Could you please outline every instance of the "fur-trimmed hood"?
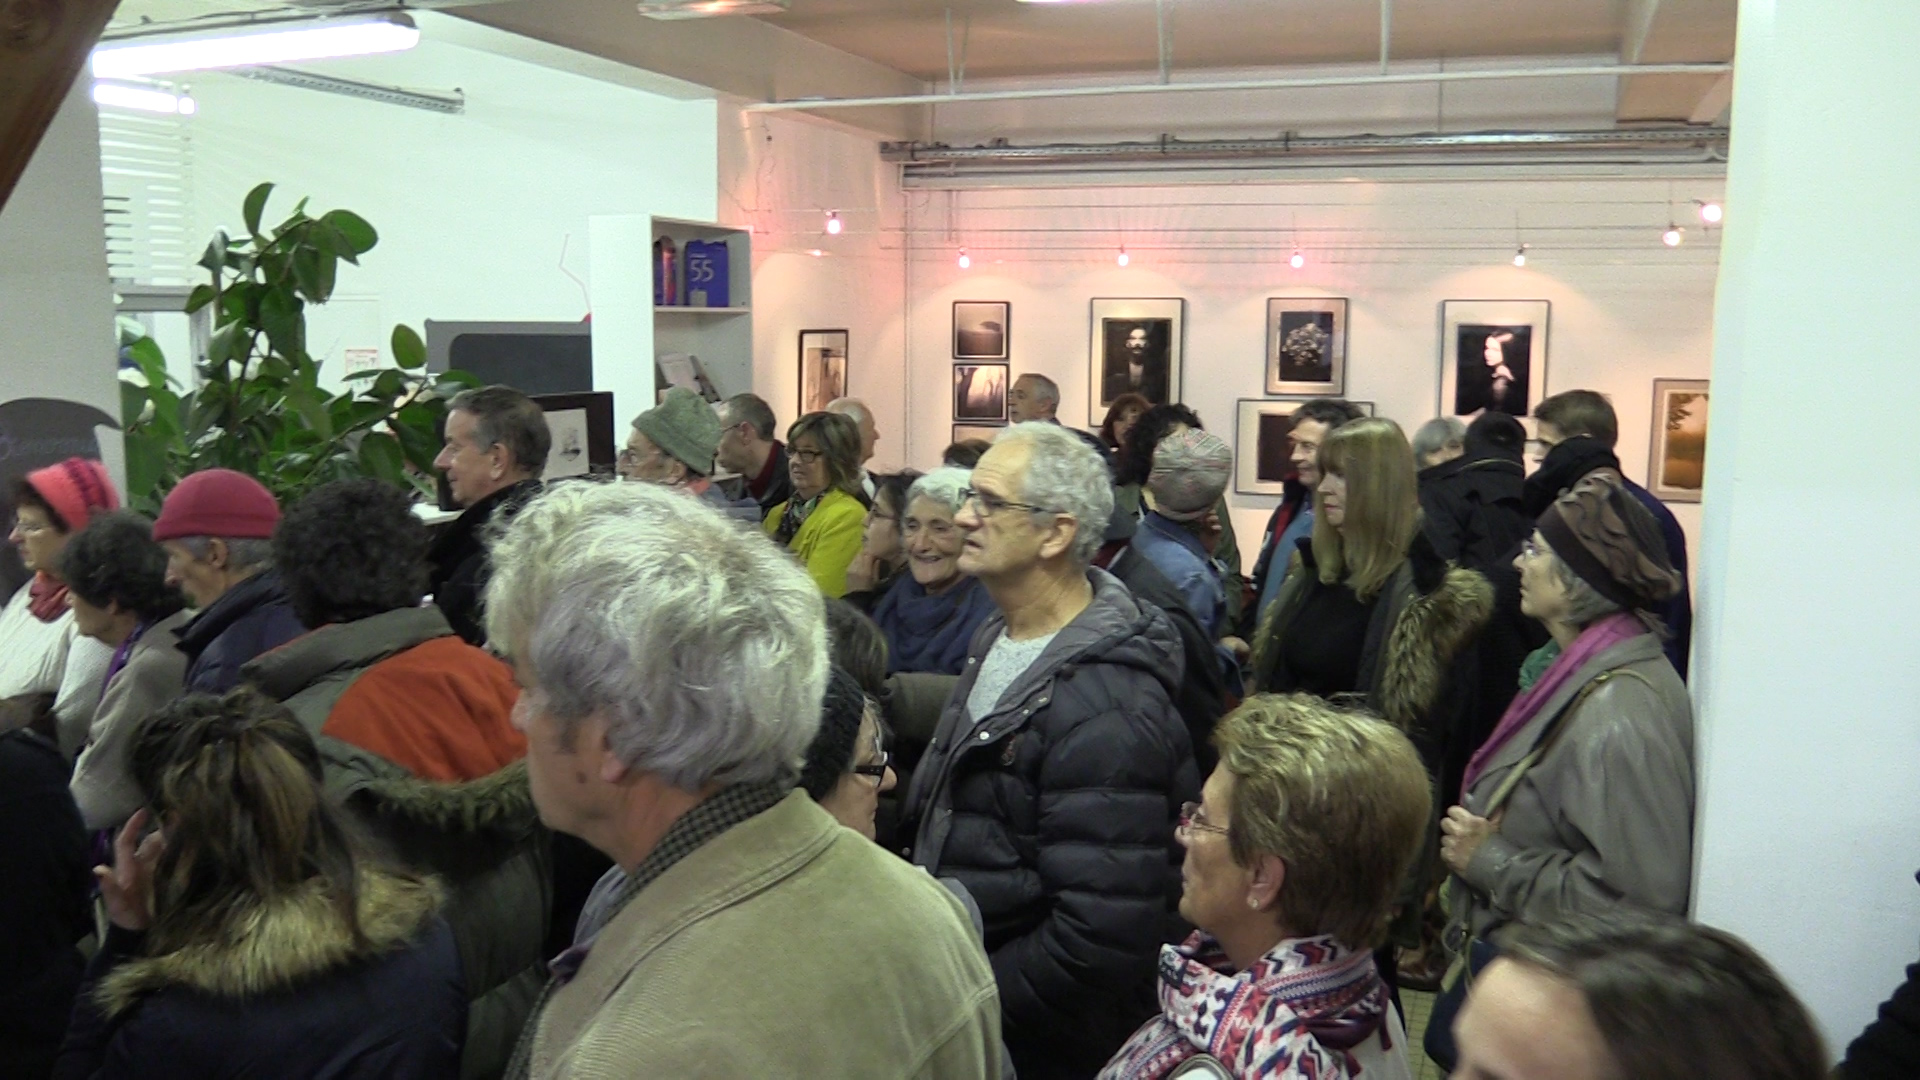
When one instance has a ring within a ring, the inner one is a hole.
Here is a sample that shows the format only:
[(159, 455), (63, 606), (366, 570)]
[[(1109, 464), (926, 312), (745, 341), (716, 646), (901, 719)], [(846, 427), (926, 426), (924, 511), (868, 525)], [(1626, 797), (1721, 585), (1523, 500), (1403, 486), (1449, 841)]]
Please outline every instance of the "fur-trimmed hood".
[(207, 941), (165, 954), (129, 960), (104, 977), (96, 990), (97, 1000), (109, 1016), (121, 1014), (145, 994), (177, 988), (225, 999), (241, 999), (298, 988), (336, 969), (400, 950), (416, 940), (440, 909), (440, 888), (430, 880), (416, 880), (371, 867), (362, 870), (357, 912), (364, 940), (357, 941), (338, 912), (321, 879), (313, 879), (294, 892), (270, 901), (255, 900), (235, 910), (225, 926), (207, 935)]
[(353, 786), (344, 794), (349, 804), (390, 825), (415, 828), (459, 838), (489, 838), (517, 841), (532, 835), (539, 826), (538, 811), (531, 795), (526, 762), (523, 758), (487, 776), (469, 781), (450, 782), (413, 778), (368, 779)]

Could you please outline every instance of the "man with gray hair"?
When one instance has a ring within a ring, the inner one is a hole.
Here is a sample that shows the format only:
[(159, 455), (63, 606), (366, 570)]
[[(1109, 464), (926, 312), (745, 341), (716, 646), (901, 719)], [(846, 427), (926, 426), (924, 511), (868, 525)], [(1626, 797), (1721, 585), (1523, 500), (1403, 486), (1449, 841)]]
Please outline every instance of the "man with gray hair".
[(786, 449), (775, 436), (776, 417), (765, 400), (751, 393), (741, 393), (727, 400), (720, 413), (722, 431), (717, 452), (718, 466), (740, 477), (741, 487), (736, 494), (754, 498), (765, 513), (790, 500), (793, 490)]
[(490, 638), (506, 651), (523, 692), (514, 722), (527, 735), (529, 788), (544, 823), (588, 841), (616, 863), (589, 901), (506, 1074), (510, 1077), (583, 1079), (638, 1076), (990, 1077), (998, 1074), (997, 1003), (992, 975), (960, 902), (941, 885), (837, 822), (794, 784), (819, 723), (829, 658), (823, 602), (811, 578), (785, 554), (700, 502), (648, 484), (558, 486), (529, 505), (498, 539), (486, 608)]
[[(1053, 379), (1041, 374), (1030, 372), (1017, 378), (1007, 394), (1008, 416), (1010, 423), (1041, 422), (1059, 425), (1057, 411), (1061, 396), (1059, 386)], [(1094, 449), (1105, 460), (1108, 453), (1103, 443), (1094, 434), (1068, 428)]]
[(1105, 466), (1094, 451), (1058, 425), (1029, 422), (1009, 427), (977, 464), (954, 523), (966, 534), (958, 566), (983, 582), (997, 610), (976, 633), (963, 670), (907, 795), (906, 814), (914, 829), (913, 861), (941, 877), (958, 879), (978, 901), (1002, 1001), (1004, 1036), (1022, 1080), (1092, 1076), (1151, 1011), (1151, 986), (1159, 946), (1177, 933), (1172, 904), (1179, 891), (1174, 826), (1183, 802), (1197, 798), (1199, 782), (1187, 728), (1172, 704), (1184, 667), (1182, 643), (1164, 612), (1139, 602), (1113, 576), (1092, 567), (1114, 504)]
[(826, 411), (844, 415), (855, 422), (860, 437), (860, 482), (869, 504), (875, 495), (875, 485), (867, 466), (874, 456), (876, 445), (880, 438), (872, 411), (859, 399), (844, 397), (830, 401)]
[(551, 433), (540, 406), (518, 390), (501, 384), (462, 391), (449, 402), (444, 446), (433, 465), (443, 473), (454, 502), (465, 509), (459, 518), (441, 529), (428, 553), (430, 591), (456, 633), (471, 645), (486, 644), (479, 607), (490, 574), (485, 540), (497, 517), (503, 523), (539, 490), (551, 444)]

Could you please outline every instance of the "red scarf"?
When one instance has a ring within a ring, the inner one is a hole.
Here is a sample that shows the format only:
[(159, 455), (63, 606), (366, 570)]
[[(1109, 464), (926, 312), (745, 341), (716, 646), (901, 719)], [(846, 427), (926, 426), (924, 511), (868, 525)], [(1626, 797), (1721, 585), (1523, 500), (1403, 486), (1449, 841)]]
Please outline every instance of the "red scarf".
[(69, 610), (69, 591), (67, 585), (44, 572), (38, 572), (29, 585), (29, 612), (45, 624), (54, 622)]

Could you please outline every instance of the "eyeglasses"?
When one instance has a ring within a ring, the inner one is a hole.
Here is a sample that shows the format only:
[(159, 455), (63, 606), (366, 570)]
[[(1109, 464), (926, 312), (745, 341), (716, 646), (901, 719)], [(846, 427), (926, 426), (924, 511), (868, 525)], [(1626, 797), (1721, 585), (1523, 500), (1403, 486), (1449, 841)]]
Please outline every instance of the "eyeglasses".
[(1188, 801), (1181, 806), (1177, 822), (1179, 831), (1190, 835), (1195, 832), (1210, 832), (1224, 836), (1229, 834), (1229, 829), (1213, 825), (1205, 821), (1203, 809), (1199, 803)]
[(1053, 509), (1022, 502), (1006, 500), (969, 487), (961, 489), (960, 494), (962, 508), (971, 508), (982, 517), (989, 517), (1006, 510), (1018, 510), (1035, 514), (1048, 514), (1060, 512)]
[(1521, 550), (1522, 557), (1532, 559), (1548, 553), (1548, 549), (1531, 536), (1522, 541)]
[(902, 527), (903, 536), (909, 538), (916, 537), (923, 532), (937, 541), (945, 541), (955, 534), (957, 527), (950, 521), (923, 521), (913, 518), (907, 518)]
[[(617, 464), (624, 466), (629, 466), (637, 463), (642, 460), (642, 454), (628, 446), (621, 449), (617, 455)], [(654, 455), (650, 453), (645, 456), (650, 458)]]
[(792, 461), (805, 465), (810, 465), (822, 459), (825, 455), (823, 451), (815, 450), (789, 450), (789, 456)]
[(891, 756), (888, 752), (882, 751), (877, 761), (853, 766), (851, 771), (856, 774), (870, 778), (877, 787), (884, 782), (885, 775), (890, 766)]

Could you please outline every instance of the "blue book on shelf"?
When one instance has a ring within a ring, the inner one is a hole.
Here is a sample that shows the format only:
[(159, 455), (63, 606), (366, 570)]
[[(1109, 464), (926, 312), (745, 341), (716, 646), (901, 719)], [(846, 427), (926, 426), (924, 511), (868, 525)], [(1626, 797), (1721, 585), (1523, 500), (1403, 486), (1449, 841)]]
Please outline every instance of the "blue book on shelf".
[(727, 244), (723, 241), (688, 240), (684, 248), (685, 296), (687, 304), (698, 307), (731, 307), (729, 289), (729, 253)]

